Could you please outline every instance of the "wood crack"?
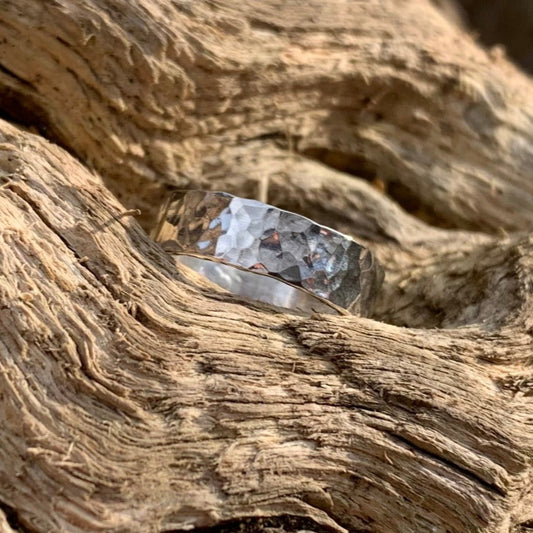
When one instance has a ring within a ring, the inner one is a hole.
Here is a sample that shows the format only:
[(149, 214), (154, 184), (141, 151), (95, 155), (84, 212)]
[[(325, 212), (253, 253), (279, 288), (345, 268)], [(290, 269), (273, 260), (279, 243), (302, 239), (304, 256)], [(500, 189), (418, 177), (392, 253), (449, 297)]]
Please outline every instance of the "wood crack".
[(499, 497), (506, 497), (509, 489), (497, 483), (489, 481), (464, 465), (459, 464), (451, 459), (443, 456), (442, 454), (431, 451), (427, 445), (426, 447), (423, 443), (407, 437), (394, 431), (384, 430), (390, 437), (407, 446), (421, 456), (440, 463), (446, 466), (459, 475), (464, 476), (472, 480), (481, 487), (493, 493)]
[(6, 520), (13, 533), (37, 533), (37, 529), (29, 528), (27, 525), (23, 524), (15, 507), (13, 507), (0, 500), (0, 512), (3, 512)]
[[(245, 517), (235, 520), (224, 522), (216, 526), (203, 528), (195, 528), (195, 533), (262, 533), (272, 530), (281, 533), (291, 533), (301, 531), (317, 533), (339, 533), (339, 528), (327, 527), (319, 524), (315, 521), (309, 518), (292, 515), (284, 515), (282, 514), (278, 516), (268, 517)], [(350, 533), (368, 533), (369, 530), (359, 530), (350, 529)], [(164, 533), (184, 533), (185, 530), (169, 530)]]

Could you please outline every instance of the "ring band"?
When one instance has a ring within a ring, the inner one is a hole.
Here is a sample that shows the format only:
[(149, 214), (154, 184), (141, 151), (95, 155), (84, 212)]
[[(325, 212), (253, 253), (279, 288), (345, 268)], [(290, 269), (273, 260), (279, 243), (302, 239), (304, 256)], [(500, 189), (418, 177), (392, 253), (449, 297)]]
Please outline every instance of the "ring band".
[(158, 225), (152, 234), (153, 239), (160, 243), (166, 251), (176, 256), (177, 261), (202, 274), (232, 293), (242, 297), (308, 313), (313, 311), (368, 314), (373, 299), (383, 280), (383, 271), (369, 250), (342, 233), (318, 224), (307, 218), (255, 200), (241, 198), (222, 192), (193, 190), (179, 194), (174, 192), (162, 208)]

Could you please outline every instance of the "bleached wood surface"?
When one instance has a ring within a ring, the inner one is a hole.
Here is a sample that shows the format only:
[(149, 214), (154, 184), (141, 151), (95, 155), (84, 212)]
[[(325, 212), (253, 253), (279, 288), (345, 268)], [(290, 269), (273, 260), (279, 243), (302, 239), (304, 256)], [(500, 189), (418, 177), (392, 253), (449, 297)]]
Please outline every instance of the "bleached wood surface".
[[(532, 290), (533, 284), (533, 101), (533, 84), (497, 53), (484, 52), (426, 1), (239, 2), (143, 0), (137, 2), (0, 0), (0, 110), (7, 120), (0, 123), (0, 531), (166, 531), (209, 526), (308, 530), (395, 532), (508, 532), (533, 524)], [(142, 208), (141, 225), (148, 230), (168, 185), (220, 188), (252, 196), (264, 179), (269, 179), (269, 201), (312, 217), (364, 240), (380, 257), (388, 276), (372, 317), (299, 317), (239, 301), (189, 272), (179, 271), (125, 209)]]

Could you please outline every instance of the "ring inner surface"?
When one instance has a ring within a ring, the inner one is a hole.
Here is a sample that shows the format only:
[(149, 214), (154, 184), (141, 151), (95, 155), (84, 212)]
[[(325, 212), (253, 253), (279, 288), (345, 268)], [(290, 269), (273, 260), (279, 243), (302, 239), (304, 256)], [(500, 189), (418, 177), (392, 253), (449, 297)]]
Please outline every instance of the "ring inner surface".
[(307, 292), (271, 277), (241, 269), (228, 264), (192, 256), (179, 254), (174, 256), (177, 263), (192, 269), (233, 294), (246, 299), (259, 301), (279, 307), (296, 310), (308, 314), (315, 312), (334, 314), (340, 314), (336, 309)]

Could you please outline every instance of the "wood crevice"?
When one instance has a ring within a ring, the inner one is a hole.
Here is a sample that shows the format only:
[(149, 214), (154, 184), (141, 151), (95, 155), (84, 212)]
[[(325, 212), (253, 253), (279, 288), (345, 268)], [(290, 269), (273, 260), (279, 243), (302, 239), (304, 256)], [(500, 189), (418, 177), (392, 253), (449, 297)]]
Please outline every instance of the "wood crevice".
[[(9, 509), (38, 533), (50, 531), (134, 533), (195, 530), (213, 533), (280, 531), (501, 533), (528, 526), (533, 518), (532, 335), (533, 223), (531, 182), (533, 125), (532, 82), (505, 60), (486, 53), (426, 0), (405, 0), (400, 11), (395, 0), (289, 2), (242, 0), (239, 5), (211, 0), (122, 0), (44, 4), (37, 0), (0, 0), (0, 112), (12, 122), (0, 121), (0, 485), (9, 487)], [(355, 237), (374, 251), (388, 273), (371, 319), (346, 316), (295, 316), (234, 298), (193, 272), (175, 266), (132, 217), (119, 217), (139, 207), (143, 227), (149, 230), (164, 196), (174, 187), (219, 189), (254, 196), (259, 182), (269, 182), (269, 202), (299, 212)]]
[[(37, 529), (29, 528), (21, 522), (19, 515), (15, 507), (9, 505), (0, 500), (0, 513), (3, 513), (6, 521), (11, 530), (5, 533), (38, 533)], [(0, 527), (2, 526), (2, 522), (0, 519)]]

